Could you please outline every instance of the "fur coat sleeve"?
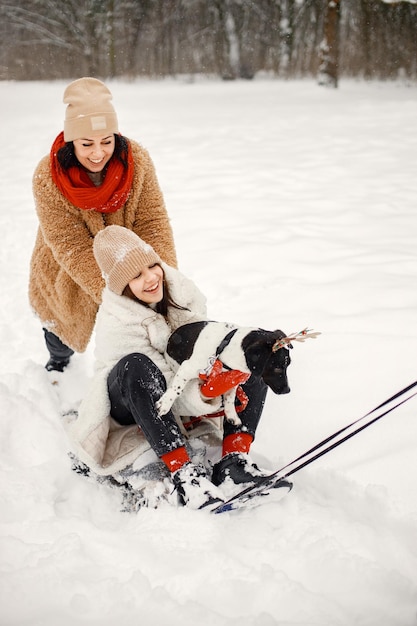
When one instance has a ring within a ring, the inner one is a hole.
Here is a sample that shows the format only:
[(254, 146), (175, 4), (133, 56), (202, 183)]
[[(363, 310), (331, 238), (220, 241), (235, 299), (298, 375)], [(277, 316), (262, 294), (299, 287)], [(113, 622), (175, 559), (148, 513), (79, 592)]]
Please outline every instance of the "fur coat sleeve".
[[(164, 356), (168, 338), (173, 330), (185, 323), (206, 319), (206, 299), (194, 284), (177, 270), (163, 264), (166, 279), (174, 302), (190, 310), (169, 308), (168, 320), (148, 307), (122, 296), (118, 296), (106, 288), (103, 292), (103, 300), (97, 317), (96, 336), (96, 370), (89, 392), (80, 407), (77, 420), (68, 426), (78, 456), (99, 474), (111, 474), (122, 469), (135, 460), (148, 445), (143, 436), (136, 426), (124, 427), (117, 424), (110, 416), (110, 402), (107, 389), (107, 377), (111, 370), (123, 356), (137, 352), (146, 355), (159, 367), (168, 385), (174, 374)], [(179, 424), (182, 428), (181, 416), (198, 415), (214, 412), (220, 409), (220, 399), (204, 400), (199, 393), (198, 381), (194, 382), (174, 404), (173, 410)]]

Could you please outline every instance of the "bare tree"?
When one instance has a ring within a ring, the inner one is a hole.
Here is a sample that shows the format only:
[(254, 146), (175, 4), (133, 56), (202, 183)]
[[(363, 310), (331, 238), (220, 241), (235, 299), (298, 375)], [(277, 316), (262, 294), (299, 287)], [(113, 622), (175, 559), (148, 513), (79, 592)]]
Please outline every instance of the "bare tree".
[(324, 27), (324, 34), (323, 39), (320, 45), (320, 62), (318, 78), (318, 83), (322, 85), (338, 87), (339, 57), (339, 33), (340, 11), (340, 0), (327, 0), (327, 5), (325, 10)]
[(29, 53), (20, 55), (25, 59), (25, 67), (28, 78), (43, 78), (44, 75), (53, 77), (72, 72), (77, 66), (85, 74), (96, 75), (105, 71), (103, 62), (108, 63), (106, 44), (107, 0), (87, 0), (83, 2), (68, 0), (64, 3), (59, 3), (48, 0), (27, 0), (11, 5), (3, 5), (2, 9), (16, 38), (11, 45), (12, 55), (20, 48), (26, 49)]

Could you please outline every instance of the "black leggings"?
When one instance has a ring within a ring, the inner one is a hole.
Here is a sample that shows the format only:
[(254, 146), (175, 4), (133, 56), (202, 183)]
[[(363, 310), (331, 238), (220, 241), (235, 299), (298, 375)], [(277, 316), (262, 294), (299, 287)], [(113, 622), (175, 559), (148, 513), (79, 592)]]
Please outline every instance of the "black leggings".
[[(160, 457), (164, 454), (184, 445), (184, 438), (171, 410), (165, 416), (159, 417), (155, 406), (156, 402), (166, 390), (166, 382), (162, 373), (152, 360), (145, 355), (138, 353), (133, 353), (122, 358), (111, 371), (108, 377), (108, 388), (111, 405), (111, 416), (122, 425), (138, 424), (156, 454)], [(236, 426), (225, 420), (224, 425), (224, 436), (234, 433), (247, 432), (254, 437), (263, 410), (267, 389), (262, 380), (251, 378), (242, 386), (249, 399), (248, 405), (239, 415), (243, 425)]]

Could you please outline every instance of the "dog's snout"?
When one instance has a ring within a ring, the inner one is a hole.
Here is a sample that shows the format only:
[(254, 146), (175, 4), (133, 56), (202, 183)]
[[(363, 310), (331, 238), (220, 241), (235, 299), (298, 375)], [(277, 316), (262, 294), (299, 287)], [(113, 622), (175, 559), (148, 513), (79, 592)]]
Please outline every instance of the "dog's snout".
[(270, 388), (274, 393), (280, 395), (289, 393), (290, 389), (285, 371), (277, 376), (276, 371), (268, 373), (264, 373), (263, 378), (264, 381)]
[(277, 392), (278, 394), (279, 395), (287, 394), (291, 391), (289, 386), (287, 385), (283, 387)]

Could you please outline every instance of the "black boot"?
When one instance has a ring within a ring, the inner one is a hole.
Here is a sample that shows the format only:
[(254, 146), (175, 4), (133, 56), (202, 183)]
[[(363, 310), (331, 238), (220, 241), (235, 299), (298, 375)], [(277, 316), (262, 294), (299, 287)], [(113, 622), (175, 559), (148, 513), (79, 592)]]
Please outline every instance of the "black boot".
[[(214, 465), (213, 469), (212, 480), (213, 484), (219, 486), (228, 482), (237, 485), (245, 486), (249, 487), (258, 483), (265, 477), (272, 473), (265, 470), (260, 470), (258, 466), (252, 462), (247, 454), (239, 453), (230, 453), (222, 458), (219, 462)], [(283, 486), (282, 481), (278, 481), (274, 487)]]
[(205, 469), (190, 462), (184, 465), (172, 475), (172, 479), (178, 493), (180, 502), (183, 505), (193, 509), (205, 509), (209, 510), (222, 503), (224, 500), (221, 492), (207, 477)]
[(50, 355), (49, 359), (45, 366), (46, 371), (54, 371), (63, 372), (65, 368), (69, 363), (71, 357), (74, 353), (74, 351), (61, 341), (58, 336), (44, 328), (45, 343)]
[(54, 371), (63, 372), (66, 366), (69, 364), (70, 360), (69, 358), (67, 359), (58, 360), (55, 358), (51, 357), (48, 361), (45, 366), (46, 371)]

